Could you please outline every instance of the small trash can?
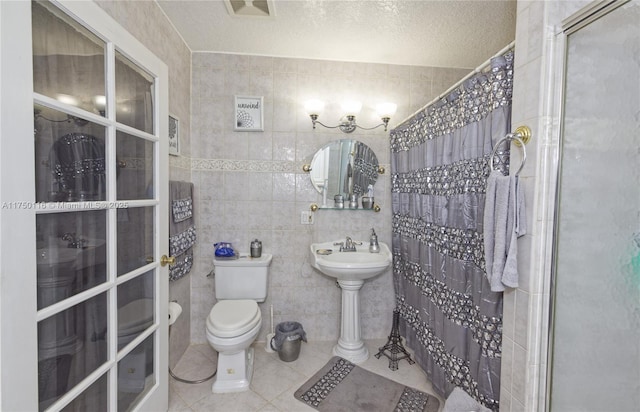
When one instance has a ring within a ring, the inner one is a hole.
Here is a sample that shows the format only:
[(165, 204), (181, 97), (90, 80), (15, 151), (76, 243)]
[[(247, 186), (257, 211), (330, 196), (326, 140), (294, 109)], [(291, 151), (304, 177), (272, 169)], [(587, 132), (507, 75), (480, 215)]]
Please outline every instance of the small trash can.
[(291, 321), (279, 323), (276, 328), (275, 335), (271, 342), (271, 346), (274, 351), (277, 351), (280, 359), (285, 362), (291, 362), (296, 360), (299, 355), (301, 347), (301, 341), (306, 341), (306, 334), (301, 324), (297, 322), (289, 322)]

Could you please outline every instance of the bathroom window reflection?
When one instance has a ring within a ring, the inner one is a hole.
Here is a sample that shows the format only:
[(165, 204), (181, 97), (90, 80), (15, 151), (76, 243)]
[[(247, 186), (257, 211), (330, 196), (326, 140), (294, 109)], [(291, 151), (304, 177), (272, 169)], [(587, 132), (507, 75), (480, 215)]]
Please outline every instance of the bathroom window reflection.
[(154, 133), (153, 122), (153, 89), (154, 81), (153, 77), (118, 51), (116, 51), (116, 119), (119, 122), (145, 132), (150, 133)]
[(37, 283), (38, 287), (37, 300), (38, 310), (46, 307), (89, 289), (106, 281), (106, 210), (97, 210), (96, 211), (74, 212), (36, 215), (37, 245)]
[(127, 411), (132, 409), (156, 383), (156, 376), (154, 370), (154, 335), (151, 335), (135, 348), (118, 363), (118, 411)]
[(108, 353), (107, 336), (107, 306), (106, 292), (71, 308), (38, 322), (38, 382), (39, 410), (43, 410), (57, 400), (106, 361)]
[(83, 412), (87, 411), (96, 412), (106, 412), (108, 404), (107, 398), (108, 394), (107, 389), (107, 375), (105, 374), (84, 391), (76, 398), (61, 410), (63, 412)]
[(104, 127), (41, 105), (34, 105), (36, 196), (36, 202), (55, 202), (60, 201), (67, 202), (104, 200), (106, 195), (105, 132)]
[(118, 351), (124, 347), (150, 326), (154, 323), (154, 300), (155, 282), (154, 271), (152, 270), (128, 281), (118, 286), (117, 292), (118, 302)]
[(33, 27), (32, 31), (34, 91), (47, 96), (100, 115), (104, 116), (105, 76), (105, 43), (88, 30), (47, 2), (32, 2), (32, 11)]
[(147, 264), (153, 262), (154, 250), (153, 242), (154, 230), (153, 220), (154, 218), (154, 207), (139, 207), (137, 208), (122, 208), (117, 210), (117, 270), (118, 276), (122, 275)]
[(116, 149), (118, 165), (117, 186), (117, 198), (123, 200), (149, 199), (154, 197), (154, 183), (153, 179), (154, 161), (154, 142), (140, 138), (118, 131), (116, 137)]

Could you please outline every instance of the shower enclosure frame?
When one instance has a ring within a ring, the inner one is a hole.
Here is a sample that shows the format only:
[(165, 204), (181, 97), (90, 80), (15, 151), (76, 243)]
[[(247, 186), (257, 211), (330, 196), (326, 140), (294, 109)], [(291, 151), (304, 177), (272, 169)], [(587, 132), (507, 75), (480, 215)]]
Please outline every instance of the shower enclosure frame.
[(550, 262), (545, 271), (549, 275), (543, 277), (543, 289), (549, 293), (548, 305), (540, 314), (544, 323), (539, 325), (541, 328), (539, 337), (540, 347), (539, 359), (546, 360), (546, 364), (540, 367), (538, 381), (533, 383), (538, 387), (537, 406), (535, 410), (551, 411), (552, 402), (551, 396), (553, 383), (554, 340), (555, 336), (554, 332), (557, 303), (558, 246), (560, 218), (561, 178), (562, 169), (565, 110), (565, 95), (567, 79), (567, 64), (569, 55), (568, 40), (569, 36), (629, 2), (631, 0), (597, 0), (562, 21), (562, 26), (551, 42), (551, 55), (554, 62), (547, 73), (547, 97), (545, 111), (551, 119), (558, 119), (557, 123), (548, 126), (555, 147), (545, 154), (545, 158), (554, 160), (549, 166), (549, 187), (546, 194), (550, 197), (545, 212), (552, 217), (552, 223), (542, 230), (547, 235), (545, 250)]

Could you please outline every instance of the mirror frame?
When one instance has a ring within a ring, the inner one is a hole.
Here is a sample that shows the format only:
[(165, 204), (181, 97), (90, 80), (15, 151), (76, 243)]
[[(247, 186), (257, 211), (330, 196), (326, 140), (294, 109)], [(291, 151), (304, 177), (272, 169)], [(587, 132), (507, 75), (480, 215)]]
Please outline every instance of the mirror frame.
[[(344, 200), (344, 208), (349, 209), (349, 194), (355, 194), (359, 197), (367, 195), (367, 189), (369, 185), (375, 186), (378, 176), (386, 171), (380, 164), (374, 151), (367, 144), (355, 139), (342, 139), (329, 142), (324, 145), (313, 155), (311, 163), (303, 165), (303, 171), (309, 173), (311, 182), (318, 193), (322, 194), (322, 206), (312, 205), (312, 212), (320, 208), (342, 209), (334, 206), (334, 195), (342, 195)], [(379, 206), (368, 208), (379, 211)], [(362, 208), (359, 204), (357, 208), (353, 207), (351, 209)], [(328, 189), (324, 190), (325, 184)]]

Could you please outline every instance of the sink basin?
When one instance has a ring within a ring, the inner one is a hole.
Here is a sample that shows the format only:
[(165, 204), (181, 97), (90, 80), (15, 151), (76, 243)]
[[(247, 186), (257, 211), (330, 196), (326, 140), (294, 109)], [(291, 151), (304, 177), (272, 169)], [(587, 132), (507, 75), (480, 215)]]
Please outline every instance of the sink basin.
[(339, 280), (366, 280), (382, 273), (389, 267), (392, 261), (392, 255), (388, 246), (384, 243), (380, 243), (380, 253), (369, 253), (369, 242), (356, 242), (363, 245), (356, 245), (356, 252), (339, 252), (340, 247), (333, 244), (340, 241), (333, 242), (315, 243), (310, 246), (312, 257), (312, 266), (327, 275), (335, 278)]
[(83, 241), (83, 248), (69, 248), (66, 242), (60, 241), (56, 243), (54, 242), (50, 243), (48, 248), (43, 244), (38, 246), (36, 258), (37, 264), (52, 266), (67, 264), (71, 264), (71, 268), (76, 270), (101, 263), (105, 263), (106, 257), (105, 240), (101, 239), (87, 238), (82, 237)]
[(333, 349), (333, 354), (344, 358), (356, 364), (364, 362), (369, 356), (368, 350), (362, 338), (361, 331), (359, 292), (365, 281), (383, 273), (392, 264), (392, 255), (388, 246), (384, 243), (379, 243), (380, 253), (369, 253), (369, 242), (355, 242), (362, 245), (356, 245), (356, 252), (340, 252), (340, 246), (334, 244), (343, 240), (334, 242), (316, 243), (310, 245), (312, 258), (311, 265), (326, 275), (335, 278), (342, 291), (341, 326), (340, 337)]
[(75, 261), (78, 255), (77, 249), (61, 248), (47, 248), (37, 249), (37, 264), (53, 265), (71, 262)]

